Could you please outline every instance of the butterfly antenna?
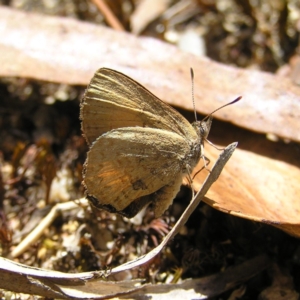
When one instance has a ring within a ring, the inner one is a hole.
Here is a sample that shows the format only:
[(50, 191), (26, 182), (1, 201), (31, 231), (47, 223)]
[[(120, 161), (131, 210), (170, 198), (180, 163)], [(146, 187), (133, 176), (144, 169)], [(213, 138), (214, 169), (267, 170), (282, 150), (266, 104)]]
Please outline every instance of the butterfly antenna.
[(233, 104), (239, 101), (240, 99), (241, 101), (242, 96), (237, 97), (235, 100), (234, 100), (216, 109), (208, 115), (201, 121), (203, 121), (210, 117), (212, 114), (221, 109), (225, 107)]
[(196, 123), (197, 121), (197, 117), (195, 105), (194, 94), (194, 73), (192, 68), (190, 68), (191, 77), (192, 85), (192, 99), (194, 110), (195, 118)]

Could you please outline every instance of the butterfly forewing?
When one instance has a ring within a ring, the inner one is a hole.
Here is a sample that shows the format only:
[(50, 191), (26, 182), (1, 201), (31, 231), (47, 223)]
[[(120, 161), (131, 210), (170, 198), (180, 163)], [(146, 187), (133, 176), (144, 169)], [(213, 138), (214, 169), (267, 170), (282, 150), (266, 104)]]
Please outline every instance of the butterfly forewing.
[(81, 106), (81, 112), (82, 128), (89, 145), (104, 133), (116, 128), (129, 127), (133, 126), (157, 128), (171, 131), (183, 136), (190, 141), (198, 139), (197, 133), (188, 121), (174, 109), (155, 96), (140, 84), (123, 74), (107, 68), (102, 68), (96, 72), (84, 96)]

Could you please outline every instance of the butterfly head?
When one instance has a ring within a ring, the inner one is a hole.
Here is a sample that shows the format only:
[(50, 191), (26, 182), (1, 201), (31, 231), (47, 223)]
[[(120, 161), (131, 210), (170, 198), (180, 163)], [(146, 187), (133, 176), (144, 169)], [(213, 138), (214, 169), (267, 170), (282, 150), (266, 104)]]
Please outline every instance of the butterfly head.
[(194, 73), (192, 67), (190, 70), (191, 74), (192, 86), (192, 99), (194, 108), (195, 118), (196, 121), (192, 124), (199, 137), (201, 141), (202, 144), (205, 139), (207, 141), (208, 134), (209, 134), (213, 118), (212, 115), (217, 111), (227, 106), (235, 103), (239, 101), (242, 97), (240, 96), (238, 97), (234, 100), (216, 109), (209, 114), (203, 119), (201, 121), (197, 121), (197, 115), (195, 107), (194, 94)]
[(197, 121), (193, 123), (193, 127), (194, 127), (197, 133), (201, 140), (206, 140), (210, 131), (213, 118), (214, 117), (210, 116), (209, 117), (204, 119), (201, 121)]

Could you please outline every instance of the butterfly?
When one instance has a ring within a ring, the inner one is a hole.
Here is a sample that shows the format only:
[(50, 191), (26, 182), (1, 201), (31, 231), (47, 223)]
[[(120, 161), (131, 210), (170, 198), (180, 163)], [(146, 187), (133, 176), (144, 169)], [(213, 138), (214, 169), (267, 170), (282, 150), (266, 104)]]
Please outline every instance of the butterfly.
[(90, 147), (84, 167), (83, 176), (83, 184), (86, 190), (86, 196), (94, 207), (123, 215), (129, 218), (133, 217), (147, 204), (152, 203), (155, 217), (159, 217), (171, 205), (181, 186), (183, 176), (190, 175), (200, 159), (204, 158), (203, 145), (209, 133), (212, 121), (211, 114), (201, 121), (197, 121), (191, 124), (176, 110), (158, 98), (145, 88), (134, 80), (119, 72), (108, 68), (101, 68), (95, 74), (86, 90), (81, 103), (80, 111), (81, 127), (87, 142)]

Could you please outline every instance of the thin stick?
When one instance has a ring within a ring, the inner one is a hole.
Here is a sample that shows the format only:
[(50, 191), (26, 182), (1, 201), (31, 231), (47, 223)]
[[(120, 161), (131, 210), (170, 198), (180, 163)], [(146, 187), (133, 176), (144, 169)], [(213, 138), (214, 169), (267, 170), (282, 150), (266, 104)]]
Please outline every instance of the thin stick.
[(108, 24), (114, 29), (120, 31), (125, 31), (124, 27), (123, 26), (113, 13), (107, 4), (102, 0), (92, 0), (99, 10), (103, 15)]
[[(38, 240), (40, 236), (44, 233), (45, 229), (48, 228), (58, 215), (63, 211), (76, 209), (80, 206), (74, 201), (68, 201), (70, 202), (60, 203), (55, 205), (48, 214), (45, 218), (43, 218), (39, 224), (34, 229), (34, 230), (29, 233), (12, 252), (11, 255), (14, 258), (22, 254), (29, 247)], [(80, 199), (79, 202), (83, 205), (87, 206), (87, 200), (85, 199)]]

